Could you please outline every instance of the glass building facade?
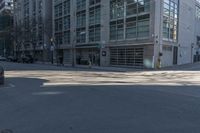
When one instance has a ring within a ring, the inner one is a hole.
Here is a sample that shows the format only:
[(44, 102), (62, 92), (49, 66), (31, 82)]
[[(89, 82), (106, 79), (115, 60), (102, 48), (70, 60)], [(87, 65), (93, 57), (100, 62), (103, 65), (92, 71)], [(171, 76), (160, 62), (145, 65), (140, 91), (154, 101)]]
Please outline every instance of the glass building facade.
[[(93, 64), (106, 64), (106, 66), (116, 66), (145, 67), (145, 63), (154, 65), (161, 52), (163, 53), (162, 60), (166, 59), (165, 63), (166, 65), (173, 64), (170, 58), (178, 59), (178, 40), (179, 20), (180, 0), (106, 0), (54, 0), (54, 35), (57, 44), (62, 47), (59, 49), (63, 51), (64, 58), (74, 57), (73, 62), (75, 59), (76, 64), (84, 65), (90, 62)], [(199, 9), (197, 5), (196, 10), (196, 18), (199, 18)], [(72, 53), (74, 49), (76, 53)], [(188, 4), (192, 4), (189, 1)], [(161, 49), (161, 43), (163, 46)], [(69, 53), (65, 53), (66, 50)]]
[[(151, 0), (110, 0), (110, 41), (119, 41), (134, 40), (138, 40), (149, 39), (150, 37), (150, 6)], [(144, 47), (142, 46), (131, 46), (127, 47), (114, 47), (110, 49), (110, 64), (116, 66), (128, 66), (143, 67), (144, 63), (143, 61), (144, 59)]]
[(147, 38), (149, 37), (150, 17), (150, 0), (111, 0), (110, 3), (110, 40), (123, 40), (130, 39)]
[(69, 45), (70, 43), (70, 14), (71, 16), (70, 11), (70, 0), (60, 0), (62, 1), (55, 0), (54, 3), (55, 3), (54, 6), (54, 29), (55, 33), (54, 34), (57, 46), (64, 45)]

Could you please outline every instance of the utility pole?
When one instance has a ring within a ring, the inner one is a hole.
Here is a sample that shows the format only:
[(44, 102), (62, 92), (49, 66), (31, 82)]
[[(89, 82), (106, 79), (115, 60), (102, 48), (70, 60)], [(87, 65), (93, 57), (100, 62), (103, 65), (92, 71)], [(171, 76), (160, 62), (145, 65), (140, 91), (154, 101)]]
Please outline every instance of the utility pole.
[(54, 40), (53, 37), (50, 39), (51, 43), (50, 49), (51, 53), (51, 63), (54, 64), (54, 56), (53, 58), (54, 54), (54, 48), (53, 44)]
[(72, 49), (72, 67), (75, 67), (75, 40), (76, 42), (75, 33), (73, 36)]
[(4, 51), (3, 49), (4, 53), (4, 57), (6, 57), (6, 37), (4, 37)]

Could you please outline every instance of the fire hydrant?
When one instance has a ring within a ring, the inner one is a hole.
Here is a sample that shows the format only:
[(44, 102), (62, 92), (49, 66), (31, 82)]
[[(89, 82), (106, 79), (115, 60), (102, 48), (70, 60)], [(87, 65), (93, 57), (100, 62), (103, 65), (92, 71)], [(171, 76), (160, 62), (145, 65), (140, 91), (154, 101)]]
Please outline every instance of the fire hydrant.
[(92, 66), (92, 64), (90, 60), (89, 59), (88, 65), (89, 63), (89, 68), (93, 67)]
[(161, 68), (161, 59), (159, 57), (156, 65), (156, 68), (159, 69)]

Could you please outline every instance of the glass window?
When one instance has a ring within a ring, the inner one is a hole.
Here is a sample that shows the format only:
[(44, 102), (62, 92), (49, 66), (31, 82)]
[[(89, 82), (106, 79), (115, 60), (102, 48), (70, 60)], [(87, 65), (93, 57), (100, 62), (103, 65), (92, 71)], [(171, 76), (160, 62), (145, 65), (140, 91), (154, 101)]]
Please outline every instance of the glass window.
[(137, 29), (137, 33), (138, 37), (148, 37), (149, 35), (149, 14), (147, 15), (143, 15), (138, 17)]
[[(111, 20), (110, 25), (110, 40), (116, 40), (129, 39), (144, 38), (148, 38), (149, 36), (150, 28), (149, 22), (150, 24), (150, 0), (126, 0), (126, 3), (125, 0), (111, 0), (110, 4), (111, 4), (110, 16)], [(124, 7), (126, 7), (126, 10), (124, 10)]]
[(89, 5), (93, 5), (97, 4), (101, 2), (101, 0), (89, 0)]
[(89, 25), (100, 24), (101, 16), (101, 7), (100, 6), (96, 6), (89, 9)]
[(136, 17), (131, 17), (133, 18), (128, 18), (126, 21), (126, 38), (129, 38), (127, 39), (132, 38), (136, 38), (137, 36), (137, 22)]
[(118, 21), (114, 21), (110, 23), (110, 39), (113, 40), (122, 40), (124, 37), (124, 21), (122, 20), (116, 20)]
[(63, 37), (64, 44), (70, 44), (70, 31), (65, 31)]
[(197, 5), (196, 8), (196, 18), (200, 20), (200, 6)]
[(178, 4), (171, 0), (164, 0), (164, 6), (163, 21), (163, 38), (168, 40), (171, 41), (169, 40), (176, 41), (177, 39), (177, 33), (178, 17)]
[(111, 19), (122, 18), (124, 15), (124, 0), (111, 0), (110, 5), (110, 10), (111, 16), (110, 14), (111, 18)]
[(66, 30), (70, 29), (70, 17), (64, 17), (63, 20), (63, 24), (64, 28), (63, 26), (64, 30)]
[(62, 31), (63, 27), (62, 23), (63, 25), (62, 19), (63, 18), (59, 19), (56, 19), (55, 22), (55, 31)]
[(85, 10), (86, 8), (86, 0), (77, 0), (76, 4), (77, 2), (77, 8), (78, 12), (80, 10)]
[(86, 41), (86, 29), (84, 28), (77, 28), (77, 32), (76, 30), (77, 36), (77, 43), (85, 43)]
[(150, 0), (127, 0), (126, 11), (127, 15), (133, 15), (138, 13), (149, 12), (150, 8)]
[(95, 42), (100, 41), (100, 25), (96, 25), (94, 26), (90, 26), (89, 29), (89, 42)]
[(55, 33), (55, 38), (57, 46), (58, 45), (62, 45), (63, 43), (62, 33), (57, 33), (56, 35)]
[(64, 15), (70, 14), (70, 0), (65, 0), (67, 1), (64, 1), (63, 5), (64, 11)]
[(86, 25), (86, 12), (84, 11), (80, 12), (78, 12), (77, 15), (77, 26), (78, 28), (83, 27), (87, 26)]

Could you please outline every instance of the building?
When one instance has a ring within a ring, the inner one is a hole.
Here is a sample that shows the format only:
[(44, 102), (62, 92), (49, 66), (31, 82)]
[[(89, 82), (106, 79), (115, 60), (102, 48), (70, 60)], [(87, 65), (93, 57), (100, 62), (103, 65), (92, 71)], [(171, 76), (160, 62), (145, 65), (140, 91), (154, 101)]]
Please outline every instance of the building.
[(197, 0), (196, 3), (196, 8), (194, 9), (196, 9), (195, 13), (196, 11), (195, 21), (195, 25), (194, 23), (195, 29), (195, 38), (193, 38), (197, 40), (195, 41), (194, 42), (194, 49), (193, 53), (194, 57), (193, 61), (195, 62), (200, 61), (200, 0)]
[(199, 19), (200, 13), (200, 7), (199, 0), (53, 0), (53, 33), (54, 37), (53, 41), (55, 50), (54, 59), (60, 60), (61, 59), (64, 64), (73, 65), (88, 65), (88, 62), (96, 66), (112, 66), (129, 67), (152, 68), (184, 64), (194, 62), (199, 53), (200, 35), (200, 23)]
[(12, 11), (13, 9), (13, 0), (0, 0), (0, 13), (1, 13), (5, 11)]
[(13, 55), (13, 40), (12, 33), (13, 23), (13, 19), (12, 15), (4, 14), (0, 14), (0, 56), (8, 57), (9, 56)]
[(13, 55), (13, 35), (12, 37), (13, 29), (12, 31), (13, 25), (13, 4), (12, 0), (0, 0), (0, 56), (2, 56), (6, 57), (12, 55)]
[(33, 60), (43, 61), (45, 62), (50, 60), (50, 41), (52, 37), (52, 1), (50, 0), (15, 0), (14, 3), (14, 17), (15, 37), (15, 53), (18, 58), (22, 57), (23, 56), (31, 56), (35, 59)]

